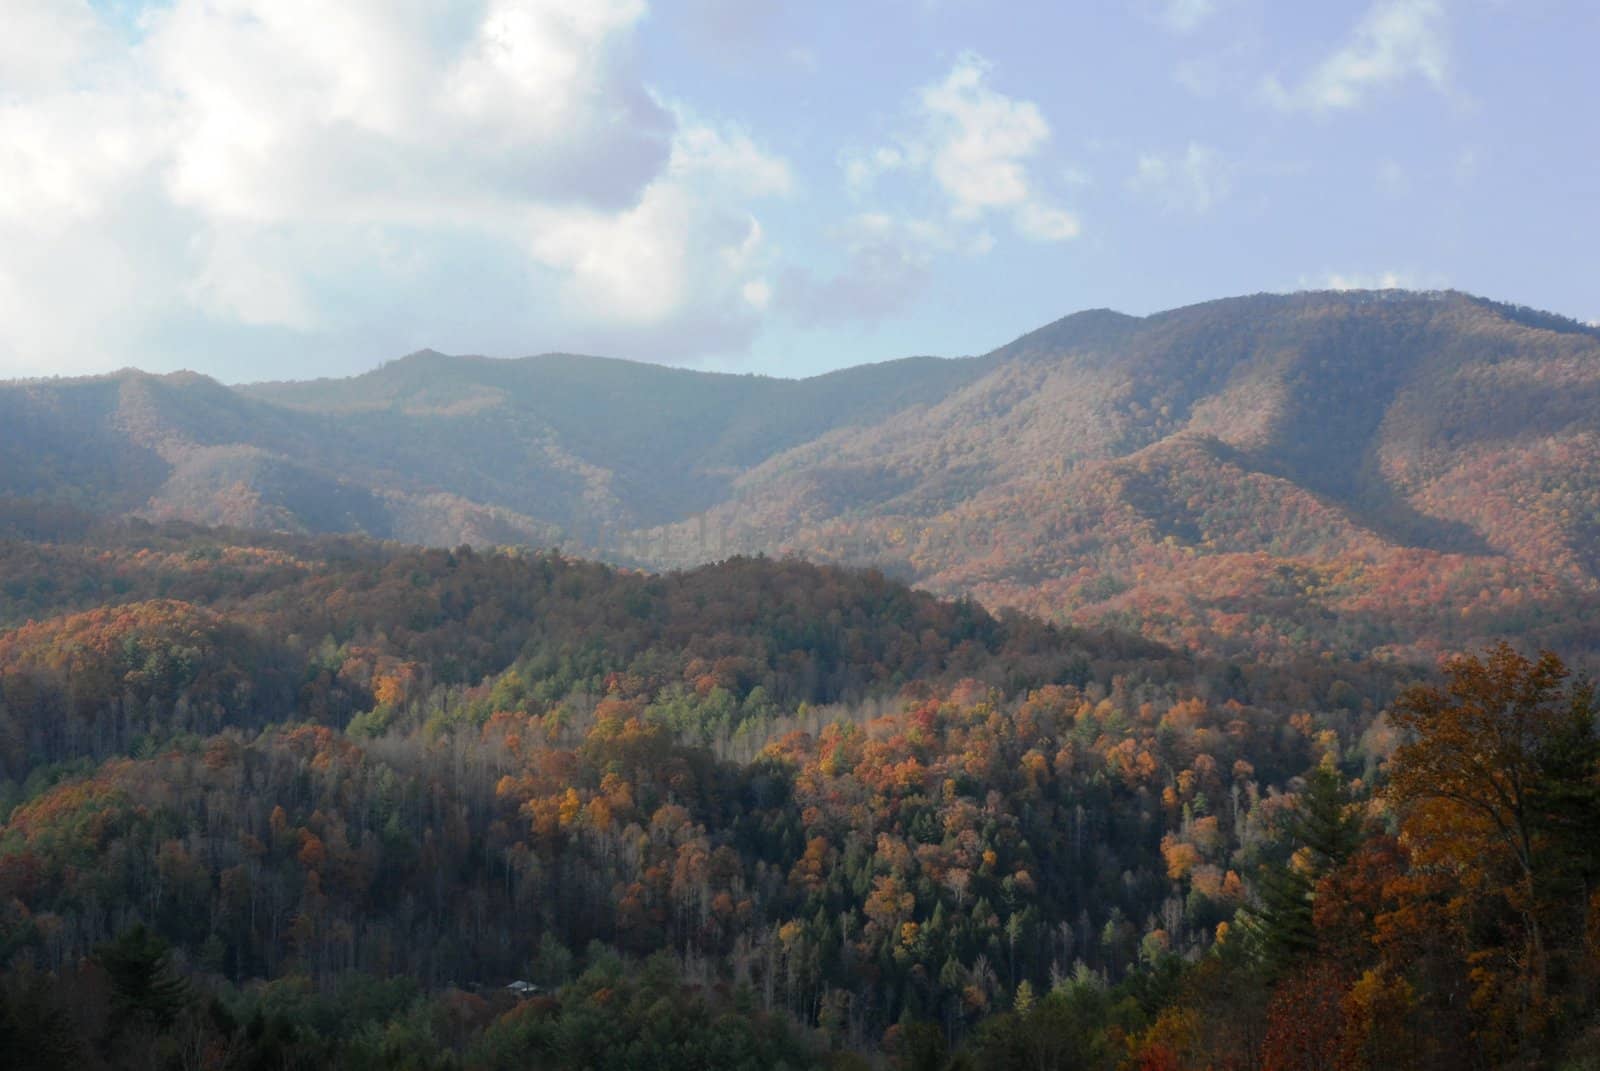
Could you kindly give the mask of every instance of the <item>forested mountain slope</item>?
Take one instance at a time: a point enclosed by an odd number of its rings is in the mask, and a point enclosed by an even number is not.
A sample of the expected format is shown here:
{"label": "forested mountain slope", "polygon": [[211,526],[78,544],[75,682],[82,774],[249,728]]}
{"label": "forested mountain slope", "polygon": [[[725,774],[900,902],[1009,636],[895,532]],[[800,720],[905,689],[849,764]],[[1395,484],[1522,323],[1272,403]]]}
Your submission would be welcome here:
{"label": "forested mountain slope", "polygon": [[1593,644],[1600,534],[1600,331],[1568,320],[1459,294],[1386,291],[1232,298],[1140,318],[1100,310],[1067,317],[978,359],[892,361],[801,381],[710,374],[565,354],[510,361],[417,354],[350,380],[228,388],[199,376],[135,374],[0,386],[0,494],[61,501],[104,512],[306,532],[356,532],[423,543],[552,545],[650,567],[697,564],[737,553],[796,551],[827,562],[870,563],[927,587],[1082,623],[1108,623],[1224,656],[1277,657],[1300,645],[1342,656],[1381,651],[1406,659],[1511,631],[1573,649]]}
{"label": "forested mountain slope", "polygon": [[[1304,656],[1279,664],[1212,661],[1131,636],[1070,629],[913,590],[874,572],[748,557],[657,576],[546,553],[441,549],[125,521],[12,503],[0,511],[0,1055],[8,1067],[720,1068],[1278,1068],[1515,1068],[1593,1051],[1599,864],[1591,833],[1600,811],[1592,690],[1504,648],[1452,669],[1448,691],[1401,690],[1425,669]],[[1504,841],[1474,806],[1500,807],[1491,777],[1516,776],[1520,798],[1494,814],[1525,829],[1526,841]]]}
{"label": "forested mountain slope", "polygon": [[1307,643],[1337,653],[1468,643],[1505,630],[1538,629],[1553,642],[1591,642],[1600,512],[1600,336],[1593,328],[1454,294],[1261,296],[1206,304],[1138,320],[1109,313],[1081,313],[1025,337],[985,359],[992,370],[935,405],[861,430],[840,431],[769,460],[740,479],[734,499],[658,544],[668,554],[705,526],[736,547],[777,545],[831,560],[869,560],[933,588],[1081,620],[1117,622],[1175,642],[1257,656]]}
{"label": "forested mountain slope", "polygon": [[[1004,1004],[1021,980],[1041,990],[1076,960],[1114,980],[1129,974],[1152,927],[1175,949],[1202,950],[1243,894],[1228,855],[1274,811],[1268,797],[1332,746],[1367,767],[1382,757],[1360,735],[1401,679],[1384,669],[1308,663],[1290,670],[1205,663],[1136,638],[1066,630],[913,591],[878,574],[751,558],[655,577],[549,554],[414,549],[344,537],[311,538],[90,520],[66,511],[10,507],[0,521],[0,962],[57,972],[74,1009],[95,1008],[96,971],[76,965],[137,925],[174,947],[187,977],[231,992],[241,1015],[290,1016],[308,1045],[309,994],[284,1011],[294,984],[325,996],[366,978],[407,977],[403,1001],[454,990],[480,1032],[501,1012],[474,995],[521,976],[553,989],[615,956],[675,956],[660,988],[687,965],[803,1030],[822,1020],[839,1044],[867,1045],[906,1016],[942,1022],[954,1038]],[[528,1055],[553,1042],[523,1033],[555,1006],[504,1019],[484,1034]],[[110,1020],[85,1020],[115,1054],[167,1020],[124,1022],[113,1004]],[[1167,875],[1174,837],[1200,845],[1183,878],[1201,890],[1185,908]],[[26,974],[0,975],[0,1044],[15,999],[43,1001]],[[220,1039],[239,1029],[218,1018],[184,1026]],[[1184,789],[1163,809],[1160,792],[1184,770]],[[1228,817],[1193,825],[1190,802]],[[756,1030],[748,1002],[733,1026]]]}

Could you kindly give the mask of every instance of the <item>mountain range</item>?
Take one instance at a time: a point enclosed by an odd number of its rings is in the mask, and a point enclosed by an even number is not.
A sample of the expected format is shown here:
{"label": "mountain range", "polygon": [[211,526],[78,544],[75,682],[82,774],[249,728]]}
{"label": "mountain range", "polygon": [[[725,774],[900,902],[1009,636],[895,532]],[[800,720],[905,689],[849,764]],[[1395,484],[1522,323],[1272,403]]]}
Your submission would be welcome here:
{"label": "mountain range", "polygon": [[1214,301],[1140,318],[1100,309],[1071,315],[977,358],[909,358],[798,380],[711,373],[562,353],[510,360],[417,353],[350,379],[229,386],[193,373],[25,381],[0,385],[0,496],[49,501],[99,514],[316,533],[349,532],[424,544],[535,544],[652,568],[686,566],[742,553],[799,554],[827,562],[873,565],[930,589],[1082,624],[1121,626],[1212,654],[1269,657],[1281,652],[1412,657],[1497,635],[1522,634],[1559,646],[1595,647],[1600,571],[1600,330],[1558,316],[1454,292],[1379,291],[1260,295]]}

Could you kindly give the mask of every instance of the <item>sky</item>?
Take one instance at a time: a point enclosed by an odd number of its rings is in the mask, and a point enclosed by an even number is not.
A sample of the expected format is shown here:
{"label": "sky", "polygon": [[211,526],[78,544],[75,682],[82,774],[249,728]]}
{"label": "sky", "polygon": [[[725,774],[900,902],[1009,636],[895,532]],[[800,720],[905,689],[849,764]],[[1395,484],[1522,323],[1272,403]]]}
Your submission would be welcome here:
{"label": "sky", "polygon": [[1137,315],[1241,293],[1330,288],[1455,288],[1592,321],[1600,318],[1599,5],[1590,0],[1037,0],[148,0],[0,0],[0,377],[77,375],[130,367],[197,370],[229,382],[355,374],[419,348],[500,356],[575,351],[725,371],[793,376],[910,354],[979,354],[1070,312],[1105,306]]}

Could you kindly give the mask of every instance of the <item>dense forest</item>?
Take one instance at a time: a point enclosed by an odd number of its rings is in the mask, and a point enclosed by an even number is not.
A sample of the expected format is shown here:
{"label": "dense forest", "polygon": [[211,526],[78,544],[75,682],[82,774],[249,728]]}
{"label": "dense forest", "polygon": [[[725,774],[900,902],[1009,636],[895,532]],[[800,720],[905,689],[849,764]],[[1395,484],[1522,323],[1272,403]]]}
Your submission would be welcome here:
{"label": "dense forest", "polygon": [[1324,652],[1254,661],[1176,650],[1130,634],[1075,629],[917,592],[878,573],[756,557],[655,575],[535,551],[415,548],[352,537],[279,535],[97,518],[55,505],[10,501],[0,511],[0,1043],[8,1067],[812,1068],[1420,1069],[1600,1066],[1599,752],[1590,687],[1558,658],[1495,645],[1434,665],[1331,658]]}

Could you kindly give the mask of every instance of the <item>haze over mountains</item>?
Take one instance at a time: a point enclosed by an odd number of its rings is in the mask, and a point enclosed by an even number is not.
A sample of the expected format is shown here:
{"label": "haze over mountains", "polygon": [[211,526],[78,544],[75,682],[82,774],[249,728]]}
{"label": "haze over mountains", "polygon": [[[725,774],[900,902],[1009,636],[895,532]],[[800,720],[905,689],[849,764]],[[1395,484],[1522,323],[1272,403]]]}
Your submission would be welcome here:
{"label": "haze over mountains", "polygon": [[414,542],[551,544],[651,567],[686,565],[744,552],[796,552],[830,562],[872,563],[933,589],[1086,623],[1119,624],[1196,648],[1264,655],[1295,646],[1341,654],[1466,643],[1511,626],[1560,643],[1589,633],[1600,568],[1600,330],[1555,316],[1459,294],[1386,291],[1245,296],[1138,318],[1102,310],[1070,315],[979,358],[912,358],[796,381],[690,371],[602,358],[550,355],[509,361],[418,352],[354,379],[228,387],[200,375],[127,372],[89,379],[18,382],[0,387],[0,495],[55,500],[97,512],[310,532],[357,532]]}

